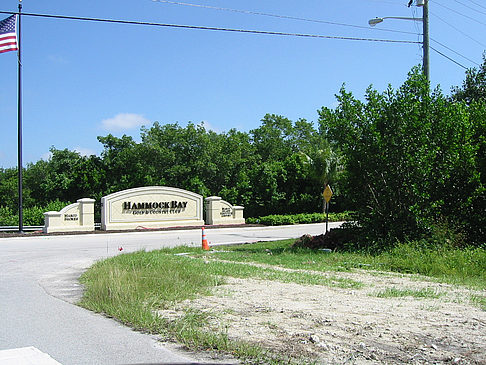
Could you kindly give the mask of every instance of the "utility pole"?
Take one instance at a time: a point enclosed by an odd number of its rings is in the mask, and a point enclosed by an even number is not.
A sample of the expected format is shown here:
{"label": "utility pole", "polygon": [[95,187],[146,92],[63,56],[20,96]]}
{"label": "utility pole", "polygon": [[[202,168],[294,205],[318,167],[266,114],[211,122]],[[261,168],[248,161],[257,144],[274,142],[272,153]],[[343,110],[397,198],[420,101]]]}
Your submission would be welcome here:
{"label": "utility pole", "polygon": [[[429,0],[416,0],[416,7],[422,7],[423,13],[422,19],[423,27],[423,38],[422,42],[423,46],[423,72],[427,80],[430,81],[429,55],[429,15],[428,6]],[[414,0],[410,0],[408,6],[410,7]]]}
{"label": "utility pole", "polygon": [[428,4],[429,0],[421,0],[423,1],[417,0],[417,6],[423,6],[423,71],[427,81],[430,81],[429,56],[429,17]]}

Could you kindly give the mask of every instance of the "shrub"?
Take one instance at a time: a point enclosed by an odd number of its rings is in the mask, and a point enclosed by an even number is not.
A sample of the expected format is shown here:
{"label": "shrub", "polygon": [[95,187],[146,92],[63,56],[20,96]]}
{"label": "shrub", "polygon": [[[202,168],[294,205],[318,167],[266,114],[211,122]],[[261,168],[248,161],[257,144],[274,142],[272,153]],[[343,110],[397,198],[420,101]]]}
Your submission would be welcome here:
{"label": "shrub", "polygon": [[[26,226],[39,226],[44,225],[44,213],[50,211],[59,211],[71,203],[62,202],[58,200],[49,202],[45,207],[34,206],[23,209],[23,224]],[[6,207],[0,207],[0,226],[16,226],[19,224],[19,220],[18,213],[14,213],[10,208]]]}
{"label": "shrub", "polygon": [[14,214],[12,210],[10,208],[6,207],[0,206],[0,225],[3,226],[11,226],[18,225],[18,216]]}
{"label": "shrub", "polygon": [[392,247],[399,241],[419,240],[430,235],[435,226],[442,221],[449,221],[452,231],[462,232],[469,243],[479,245],[486,240],[484,207],[486,203],[486,186],[480,170],[484,160],[480,158],[485,129],[484,117],[486,113],[485,104],[468,106],[462,103],[450,102],[439,90],[431,91],[427,81],[419,69],[415,69],[401,88],[394,90],[390,88],[381,94],[371,88],[367,90],[365,102],[358,100],[343,89],[338,97],[339,105],[335,110],[324,108],[320,111],[320,129],[343,150],[346,161],[346,177],[343,189],[357,213],[357,222],[362,230],[360,245],[378,248]]}

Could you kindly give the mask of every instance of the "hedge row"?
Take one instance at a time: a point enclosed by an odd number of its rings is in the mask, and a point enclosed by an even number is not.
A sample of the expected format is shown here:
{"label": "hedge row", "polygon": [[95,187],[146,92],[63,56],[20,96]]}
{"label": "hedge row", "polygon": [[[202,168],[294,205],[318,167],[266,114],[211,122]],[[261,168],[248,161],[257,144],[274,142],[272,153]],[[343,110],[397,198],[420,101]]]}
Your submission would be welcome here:
{"label": "hedge row", "polygon": [[[271,215],[259,217],[251,217],[246,219],[246,224],[260,224],[272,226],[283,225],[303,224],[314,223],[320,223],[326,221],[326,214],[320,213],[310,213],[306,214],[284,215]],[[329,213],[329,222],[347,221],[351,220],[352,212],[346,211],[339,213]]]}

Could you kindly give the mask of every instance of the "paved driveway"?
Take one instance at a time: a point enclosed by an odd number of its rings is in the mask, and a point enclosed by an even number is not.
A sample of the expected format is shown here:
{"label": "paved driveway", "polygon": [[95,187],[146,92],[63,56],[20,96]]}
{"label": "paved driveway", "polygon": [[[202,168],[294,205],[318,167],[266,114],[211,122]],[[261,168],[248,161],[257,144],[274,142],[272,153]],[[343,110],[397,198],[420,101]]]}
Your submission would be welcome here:
{"label": "paved driveway", "polygon": [[[149,250],[180,245],[201,245],[201,229],[192,230],[56,236],[5,238],[0,239],[0,350],[34,347],[64,365],[73,364],[91,364],[196,363],[195,357],[166,349],[152,336],[133,331],[115,321],[73,305],[81,294],[81,288],[77,282],[78,276],[96,260],[119,254],[118,248],[123,246],[123,252],[131,252],[142,249]],[[297,226],[206,229],[206,235],[210,244],[240,243],[298,237],[305,233],[320,234],[326,229],[323,223]],[[332,228],[338,224],[329,224]]]}

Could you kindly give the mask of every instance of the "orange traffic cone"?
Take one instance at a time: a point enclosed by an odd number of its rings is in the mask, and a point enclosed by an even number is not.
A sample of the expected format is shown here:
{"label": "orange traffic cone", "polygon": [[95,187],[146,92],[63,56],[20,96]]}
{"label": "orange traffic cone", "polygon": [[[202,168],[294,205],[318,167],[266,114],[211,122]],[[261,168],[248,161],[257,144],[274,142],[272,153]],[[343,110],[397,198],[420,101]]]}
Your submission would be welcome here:
{"label": "orange traffic cone", "polygon": [[205,232],[205,228],[203,226],[202,229],[202,249],[205,250],[210,250],[210,248],[208,244],[208,242],[206,238]]}

